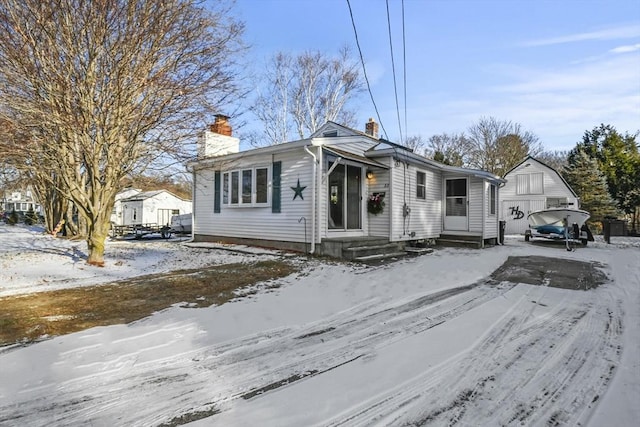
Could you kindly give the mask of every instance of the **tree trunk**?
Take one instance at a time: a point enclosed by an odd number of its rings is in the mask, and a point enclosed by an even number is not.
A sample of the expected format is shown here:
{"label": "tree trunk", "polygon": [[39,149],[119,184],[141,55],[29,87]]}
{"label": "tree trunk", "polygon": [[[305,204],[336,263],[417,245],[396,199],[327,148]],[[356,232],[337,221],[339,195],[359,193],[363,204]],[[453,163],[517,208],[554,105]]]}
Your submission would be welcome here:
{"label": "tree trunk", "polygon": [[[90,223],[88,227],[87,246],[88,244],[88,256],[87,263],[94,266],[104,267],[104,262],[105,242],[108,235],[109,220],[103,220],[99,222]],[[104,215],[100,215],[101,218]]]}

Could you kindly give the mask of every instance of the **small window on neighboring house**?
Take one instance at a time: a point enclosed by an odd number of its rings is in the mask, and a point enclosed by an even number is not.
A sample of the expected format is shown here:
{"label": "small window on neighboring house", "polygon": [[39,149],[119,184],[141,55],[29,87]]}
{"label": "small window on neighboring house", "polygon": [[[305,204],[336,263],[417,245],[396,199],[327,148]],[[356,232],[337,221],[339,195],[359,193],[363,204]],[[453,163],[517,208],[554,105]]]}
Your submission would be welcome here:
{"label": "small window on neighboring house", "polygon": [[494,215],[496,214],[497,192],[497,188],[495,184],[491,184],[489,188],[489,213],[490,215]]}
{"label": "small window on neighboring house", "polygon": [[416,197],[420,199],[426,199],[426,173],[418,171],[416,177]]}
{"label": "small window on neighboring house", "polygon": [[532,173],[530,177],[530,190],[531,194],[543,194],[543,173],[541,172],[539,173]]}
{"label": "small window on neighboring house", "polygon": [[516,194],[543,194],[543,172],[538,172],[540,173],[522,174],[516,175]]}
{"label": "small window on neighboring house", "polygon": [[133,220],[137,220],[137,208],[133,208],[132,217]]}
{"label": "small window on neighboring house", "polygon": [[173,209],[172,211],[172,215],[179,215],[180,211],[177,209]]}
{"label": "small window on neighboring house", "polygon": [[547,197],[546,200],[546,207],[548,208],[567,207],[568,203],[566,198],[555,198]]}
{"label": "small window on neighboring house", "polygon": [[337,137],[338,135],[338,134],[337,130],[331,130],[333,131],[328,131],[323,133],[323,137]]}

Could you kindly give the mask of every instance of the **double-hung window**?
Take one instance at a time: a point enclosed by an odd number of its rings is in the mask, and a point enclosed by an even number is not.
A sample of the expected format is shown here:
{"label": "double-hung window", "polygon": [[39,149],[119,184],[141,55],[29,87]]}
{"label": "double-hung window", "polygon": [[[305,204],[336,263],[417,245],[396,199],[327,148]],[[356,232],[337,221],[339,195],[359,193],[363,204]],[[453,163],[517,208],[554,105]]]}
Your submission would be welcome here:
{"label": "double-hung window", "polygon": [[221,190],[222,196],[222,204],[228,206],[243,206],[247,207],[254,206],[269,206],[269,167],[257,167],[225,172],[222,175],[222,186]]}
{"label": "double-hung window", "polygon": [[489,215],[494,215],[496,214],[497,194],[497,186],[494,184],[490,184],[489,189]]}
{"label": "double-hung window", "polygon": [[426,173],[418,171],[416,175],[416,197],[419,199],[426,199]]}

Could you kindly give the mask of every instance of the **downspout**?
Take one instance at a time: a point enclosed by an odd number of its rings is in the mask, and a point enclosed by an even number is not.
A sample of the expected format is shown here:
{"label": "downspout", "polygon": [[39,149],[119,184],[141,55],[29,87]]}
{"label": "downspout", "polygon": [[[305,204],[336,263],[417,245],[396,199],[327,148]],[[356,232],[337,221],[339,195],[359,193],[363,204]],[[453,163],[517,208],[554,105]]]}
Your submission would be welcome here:
{"label": "downspout", "polygon": [[313,152],[309,150],[308,146],[304,146],[304,150],[313,157],[313,170],[312,193],[312,222],[311,243],[310,254],[313,254],[315,252],[316,232],[316,224],[317,208],[316,204],[317,174],[317,156]]}

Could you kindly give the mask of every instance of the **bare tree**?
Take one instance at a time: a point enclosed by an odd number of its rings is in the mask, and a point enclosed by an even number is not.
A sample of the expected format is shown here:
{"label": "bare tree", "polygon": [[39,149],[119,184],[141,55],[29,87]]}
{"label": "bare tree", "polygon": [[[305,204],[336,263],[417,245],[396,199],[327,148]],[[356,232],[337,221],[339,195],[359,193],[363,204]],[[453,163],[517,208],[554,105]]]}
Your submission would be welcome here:
{"label": "bare tree", "polygon": [[276,144],[290,140],[293,133],[299,138],[307,137],[327,121],[334,121],[349,126],[355,126],[355,113],[346,107],[348,101],[358,95],[363,89],[363,83],[359,70],[359,63],[353,59],[348,48],[344,46],[336,57],[331,57],[318,51],[309,51],[296,56],[281,52],[277,53],[269,63],[258,87],[258,95],[251,110],[262,124],[266,145]]}
{"label": "bare tree", "polygon": [[425,147],[426,145],[424,140],[421,135],[412,135],[414,136],[409,136],[405,138],[404,145],[409,149],[415,153],[419,154],[423,154],[425,151]]}
{"label": "bare tree", "polygon": [[[294,79],[293,60],[291,55],[280,52],[273,56],[269,64],[265,69],[264,79],[266,83],[263,88],[259,85],[257,90],[258,94],[254,103],[250,108],[250,112],[254,113],[263,126],[264,137],[270,145],[285,142],[289,139],[293,126],[291,114],[289,91]],[[262,145],[257,142],[253,145]]]}
{"label": "bare tree", "polygon": [[445,133],[438,135],[434,135],[429,138],[425,152],[426,156],[442,163],[455,166],[463,166],[467,147],[467,141],[464,134],[450,134]]}
{"label": "bare tree", "polygon": [[543,148],[536,135],[528,131],[523,131],[520,124],[509,121],[500,121],[492,117],[487,118],[483,117],[476,123],[469,127],[467,138],[467,152],[466,165],[470,167],[488,171],[497,175],[502,176],[520,162],[528,155],[534,156],[541,152]]}
{"label": "bare tree", "polygon": [[567,151],[555,150],[553,151],[544,151],[536,155],[536,159],[543,162],[557,171],[557,172],[562,173],[565,168],[568,167],[568,160],[569,152]]}
{"label": "bare tree", "polygon": [[7,109],[0,112],[26,138],[8,143],[0,149],[15,153],[22,149],[27,161],[22,167],[28,170],[45,169],[42,179],[72,202],[87,225],[88,264],[104,265],[104,243],[108,233],[110,215],[121,179],[134,171],[140,171],[171,154],[190,153],[186,144],[207,119],[237,92],[234,69],[235,61],[242,49],[241,40],[243,25],[234,20],[228,7],[219,2],[208,2],[208,10],[194,0],[166,0],[159,2],[140,0],[87,1],[81,0],[4,0],[0,6],[0,103]]}

